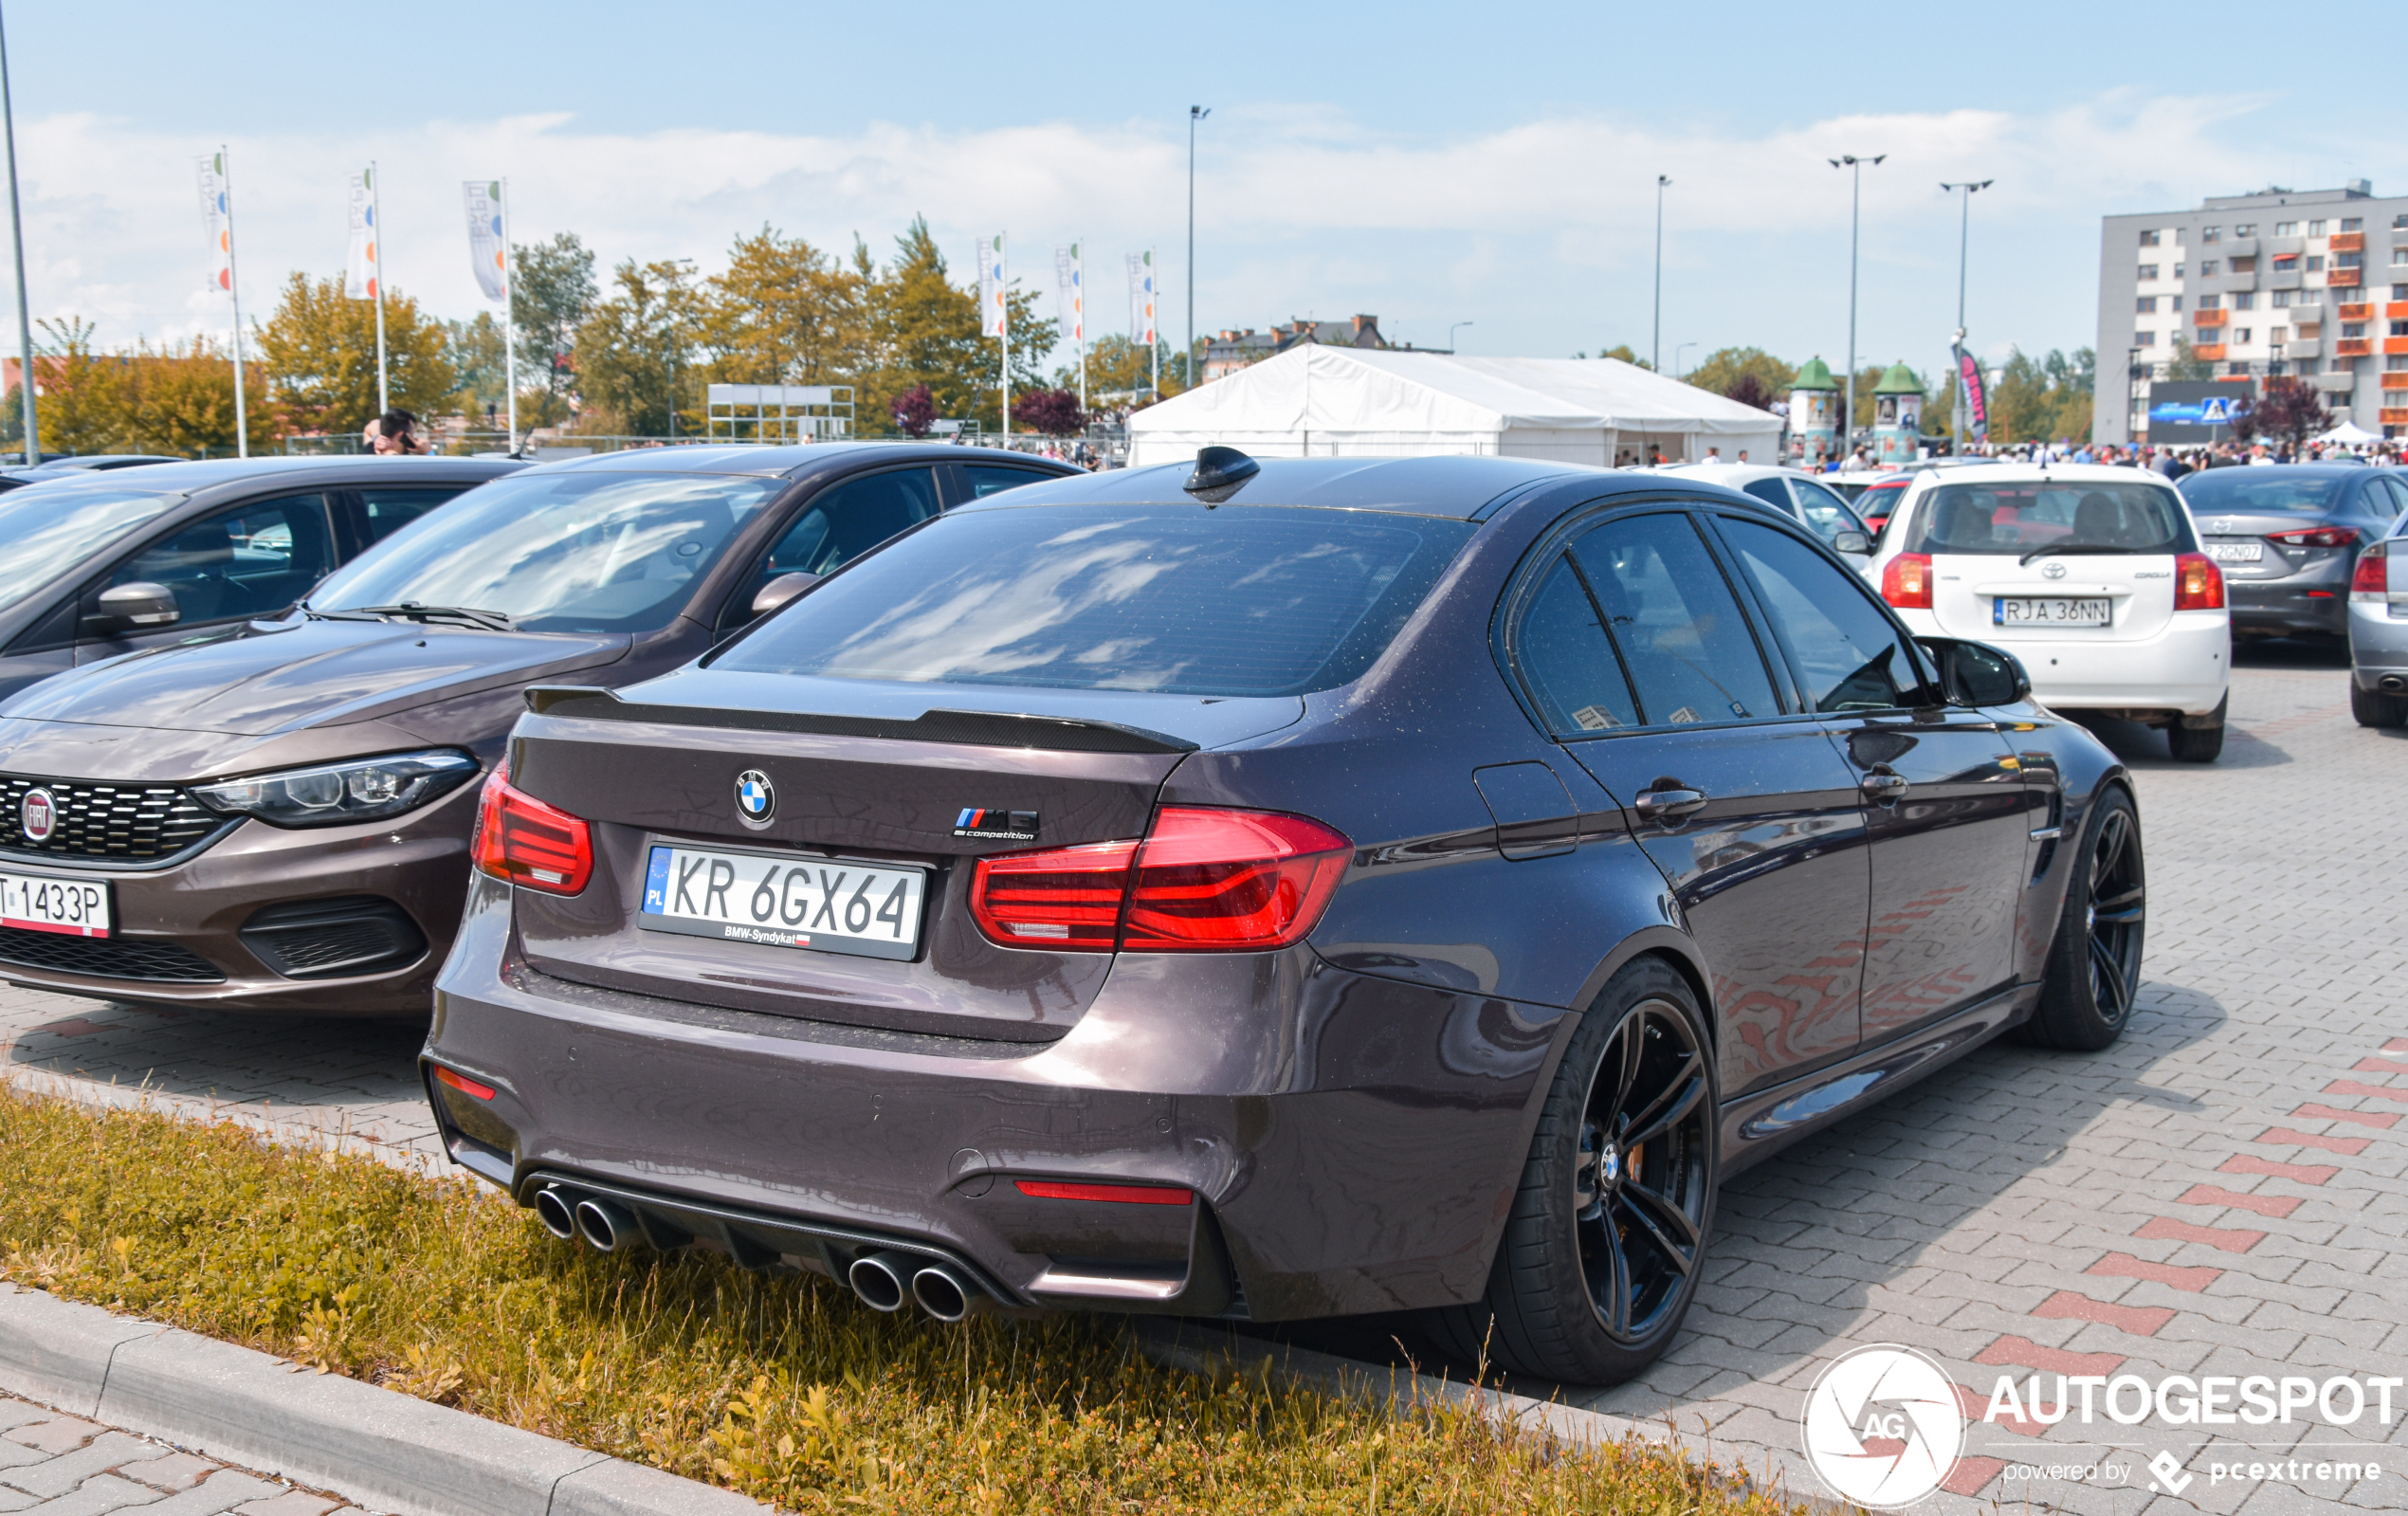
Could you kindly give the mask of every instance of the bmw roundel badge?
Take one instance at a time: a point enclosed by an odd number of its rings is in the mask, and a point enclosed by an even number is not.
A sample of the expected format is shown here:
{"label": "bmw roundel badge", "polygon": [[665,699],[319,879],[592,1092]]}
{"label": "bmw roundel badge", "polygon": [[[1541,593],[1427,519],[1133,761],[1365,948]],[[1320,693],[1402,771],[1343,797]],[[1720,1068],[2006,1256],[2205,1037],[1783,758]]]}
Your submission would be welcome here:
{"label": "bmw roundel badge", "polygon": [[775,798],[773,783],[764,773],[756,769],[748,769],[738,776],[735,784],[735,796],[740,819],[748,825],[757,827],[768,824],[775,813]]}

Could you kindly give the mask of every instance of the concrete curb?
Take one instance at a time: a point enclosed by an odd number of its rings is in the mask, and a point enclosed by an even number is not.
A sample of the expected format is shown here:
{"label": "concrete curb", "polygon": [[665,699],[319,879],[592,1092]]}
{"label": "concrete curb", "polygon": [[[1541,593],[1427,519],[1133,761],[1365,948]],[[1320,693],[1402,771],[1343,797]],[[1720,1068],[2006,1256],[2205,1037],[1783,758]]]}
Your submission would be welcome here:
{"label": "concrete curb", "polygon": [[1634,1441],[1685,1454],[1701,1464],[1720,1464],[1731,1482],[1814,1510],[1839,1513],[1845,1508],[1819,1492],[1811,1472],[1768,1455],[1761,1470],[1752,1470],[1735,1462],[1731,1449],[1717,1450],[1710,1437],[1681,1432],[1667,1422],[1651,1422],[1382,1366],[1168,1318],[1141,1318],[1136,1325],[1140,1352],[1159,1365],[1199,1375],[1275,1372],[1288,1382],[1325,1394],[1407,1410],[1424,1406],[1464,1406],[1495,1423],[1517,1427],[1570,1447],[1595,1447]]}
{"label": "concrete curb", "polygon": [[407,1516],[763,1516],[770,1508],[740,1495],[339,1376],[318,1375],[261,1352],[0,1283],[0,1389],[109,1425],[337,1494],[369,1508]]}

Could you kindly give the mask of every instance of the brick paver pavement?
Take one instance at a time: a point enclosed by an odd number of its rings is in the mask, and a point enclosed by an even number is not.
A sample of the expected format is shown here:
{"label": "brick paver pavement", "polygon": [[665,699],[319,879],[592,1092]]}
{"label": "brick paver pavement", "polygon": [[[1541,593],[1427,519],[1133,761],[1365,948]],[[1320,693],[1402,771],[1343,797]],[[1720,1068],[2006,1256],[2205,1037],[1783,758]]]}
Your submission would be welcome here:
{"label": "brick paver pavement", "polygon": [[137,1507],[149,1516],[362,1516],[342,1501],[9,1397],[0,1394],[0,1512],[40,1516],[96,1516]]}
{"label": "brick paver pavement", "polygon": [[[2137,1424],[1982,1416],[2001,1376],[2052,1403],[2057,1375],[2294,1379],[2318,1395],[2333,1378],[2408,1375],[2408,1013],[2390,991],[2404,964],[2396,900],[2408,897],[2408,810],[2398,804],[2408,734],[2363,731],[2348,718],[2344,675],[2325,659],[2248,657],[2235,676],[2229,743],[2217,765],[2173,764],[2159,735],[2116,725],[2107,734],[2135,772],[2147,847],[2150,924],[2140,1010],[2116,1049],[2086,1056],[1998,1044],[1740,1178],[1724,1192],[1709,1274],[1681,1342],[1640,1380],[1568,1400],[1709,1434],[1718,1452],[1798,1481],[1798,1412],[1818,1370],[1854,1345],[1895,1342],[1927,1352],[1962,1386],[1971,1425],[1953,1488],[1917,1509],[2063,1508],[2086,1513],[2408,1509],[2408,1387],[2339,1427],[2302,1406],[2266,1426]],[[304,1136],[330,1135],[395,1161],[425,1161],[436,1152],[411,1066],[418,1032],[368,1022],[268,1022],[200,1012],[171,1015],[23,991],[0,992],[0,1075],[95,1102],[143,1098]],[[2022,1475],[2023,1469],[2105,1465],[2124,1473],[2097,1484]],[[2330,1466],[2372,1461],[2383,1471],[2346,1481]],[[2215,1475],[2214,1463],[2259,1465],[2260,1477]]]}

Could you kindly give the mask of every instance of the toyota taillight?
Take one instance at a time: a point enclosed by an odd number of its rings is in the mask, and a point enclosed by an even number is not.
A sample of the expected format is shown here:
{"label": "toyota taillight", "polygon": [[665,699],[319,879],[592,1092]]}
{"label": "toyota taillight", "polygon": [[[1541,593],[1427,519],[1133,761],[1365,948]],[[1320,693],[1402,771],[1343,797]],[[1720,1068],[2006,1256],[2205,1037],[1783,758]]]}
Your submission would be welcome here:
{"label": "toyota taillight", "polygon": [[2223,575],[2215,562],[2202,554],[2189,553],[2177,556],[2175,562],[2176,584],[2175,606],[2176,611],[2223,609],[2226,603]]}
{"label": "toyota taillight", "polygon": [[1342,874],[1353,846],[1347,838],[1316,821],[1282,813],[1199,808],[1163,808],[1143,841],[1116,841],[982,859],[974,869],[971,912],[988,937],[1001,944],[1065,951],[1255,951],[1289,946],[1312,930]]}
{"label": "toyota taillight", "polygon": [[2267,534],[2268,539],[2284,545],[2297,547],[2336,548],[2349,546],[2357,541],[2360,535],[2356,529],[2342,526],[2323,526]]}
{"label": "toyota taillight", "polygon": [[2354,570],[2349,594],[2353,601],[2383,603],[2388,599],[2387,574],[2387,542],[2378,542],[2365,549],[2359,558]]}
{"label": "toyota taillight", "polygon": [[561,895],[577,895],[591,879],[593,858],[589,823],[515,789],[508,781],[506,764],[495,770],[481,795],[473,853],[475,868],[488,875],[515,885]]}
{"label": "toyota taillight", "polygon": [[1887,602],[1897,608],[1930,609],[1932,605],[1932,559],[1926,555],[1906,553],[1899,555],[1888,561],[1883,572],[1882,595]]}

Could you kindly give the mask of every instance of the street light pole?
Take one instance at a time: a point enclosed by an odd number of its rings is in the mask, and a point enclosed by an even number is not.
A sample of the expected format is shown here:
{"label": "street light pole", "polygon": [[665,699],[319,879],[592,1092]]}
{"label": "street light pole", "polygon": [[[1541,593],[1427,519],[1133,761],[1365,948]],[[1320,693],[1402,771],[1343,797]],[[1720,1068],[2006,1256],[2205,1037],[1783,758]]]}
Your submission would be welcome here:
{"label": "street light pole", "polygon": [[12,101],[9,93],[5,44],[5,25],[0,23],[0,124],[5,124],[9,196],[21,342],[20,385],[25,433],[24,459],[27,466],[40,462],[34,383],[34,373],[17,168],[14,149]]}
{"label": "street light pole", "polygon": [[[1991,186],[1995,179],[1974,182],[1942,183],[1944,192],[1961,192],[1961,234],[1960,304],[1956,332],[1956,343],[1961,349],[1966,334],[1966,274],[1969,245],[1969,203],[1971,194]],[[1953,386],[1955,401],[1952,412],[1952,455],[1962,456],[1963,433],[1968,415],[1965,391],[1960,375]]]}
{"label": "street light pole", "polygon": [[1675,378],[1680,378],[1680,356],[1687,348],[1702,344],[1695,341],[1691,341],[1676,345],[1675,361]]}
{"label": "street light pole", "polygon": [[1886,159],[1887,154],[1869,157],[1848,155],[1828,160],[1833,168],[1848,167],[1852,172],[1852,226],[1848,355],[1840,445],[1843,458],[1853,455],[1853,385],[1856,375],[1855,343],[1857,328],[1858,266],[1861,183],[1861,167],[1868,162],[1877,166]]}
{"label": "street light pole", "polygon": [[1475,321],[1467,320],[1450,324],[1449,330],[1449,352],[1451,356],[1456,350],[1455,332],[1463,327],[1475,324]]}
{"label": "street light pole", "polygon": [[1651,368],[1661,374],[1660,347],[1664,191],[1671,182],[1667,175],[1659,174],[1656,179],[1657,192],[1653,314],[1651,357]]}
{"label": "street light pole", "polygon": [[1187,265],[1187,344],[1182,372],[1187,388],[1195,386],[1195,249],[1196,129],[1201,120],[1211,115],[1211,109],[1192,104],[1190,118],[1190,155]]}

